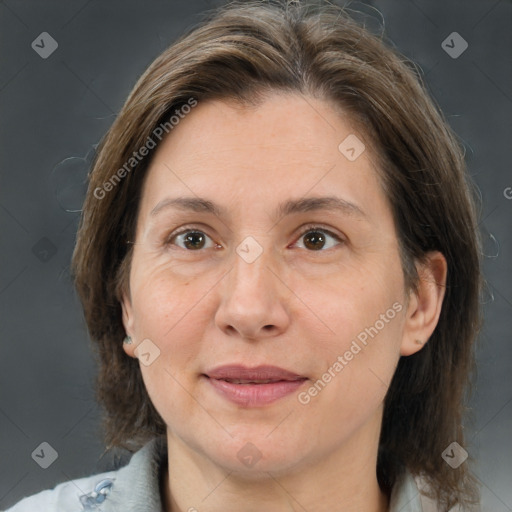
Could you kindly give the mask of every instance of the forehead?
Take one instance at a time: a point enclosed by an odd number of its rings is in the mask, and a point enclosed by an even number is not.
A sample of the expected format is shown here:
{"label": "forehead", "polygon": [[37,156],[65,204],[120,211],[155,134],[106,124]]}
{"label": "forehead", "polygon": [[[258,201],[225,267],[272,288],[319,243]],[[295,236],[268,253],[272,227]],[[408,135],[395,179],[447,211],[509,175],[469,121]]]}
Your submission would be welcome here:
{"label": "forehead", "polygon": [[[314,169],[324,165],[326,159],[339,156],[339,143],[350,135],[355,135],[355,128],[346,116],[341,116],[326,102],[296,94],[273,93],[257,106],[243,106],[233,101],[210,100],[200,103],[187,115],[182,118],[158,149],[155,161],[162,155],[166,159],[174,154],[182,160],[191,163],[212,157],[221,160],[224,156],[228,161],[243,162],[245,168],[261,168],[256,161],[246,159],[257,151],[258,160],[268,157],[277,158],[281,164],[302,162]],[[359,138],[364,138],[363,134],[359,133]]]}
{"label": "forehead", "polygon": [[365,135],[358,131],[348,118],[340,115],[327,103],[313,98],[289,94],[273,94],[257,106],[246,107],[233,102],[212,100],[199,103],[188,115],[184,116],[157,148],[147,176],[141,211],[147,213],[172,191],[172,196],[215,196],[221,202],[238,203],[238,207],[265,206],[286,196],[298,198],[307,195],[330,195],[335,189],[343,193],[344,199],[354,203],[366,200],[373,207],[386,207]]}

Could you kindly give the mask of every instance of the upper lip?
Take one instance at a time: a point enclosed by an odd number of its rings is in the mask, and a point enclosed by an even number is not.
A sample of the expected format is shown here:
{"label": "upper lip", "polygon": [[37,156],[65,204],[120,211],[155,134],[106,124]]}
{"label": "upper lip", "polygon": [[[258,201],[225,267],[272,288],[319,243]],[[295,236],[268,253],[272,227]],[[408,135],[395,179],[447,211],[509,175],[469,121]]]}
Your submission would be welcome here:
{"label": "upper lip", "polygon": [[307,378],[279,367],[267,365],[263,365],[255,367],[247,367],[243,365],[222,365],[207,371],[205,374],[210,378],[215,379],[224,379],[260,381],[270,380],[281,381],[279,380],[292,381],[304,379]]}

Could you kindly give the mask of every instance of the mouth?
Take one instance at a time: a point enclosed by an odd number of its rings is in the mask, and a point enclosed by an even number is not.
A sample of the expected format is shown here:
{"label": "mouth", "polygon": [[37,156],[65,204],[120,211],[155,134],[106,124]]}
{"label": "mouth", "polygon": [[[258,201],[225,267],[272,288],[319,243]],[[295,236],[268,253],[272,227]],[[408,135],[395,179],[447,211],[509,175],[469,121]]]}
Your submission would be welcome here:
{"label": "mouth", "polygon": [[282,381],[295,381],[301,379],[306,379],[306,377],[276,366],[264,365],[252,368],[241,365],[223,365],[204,372],[206,376],[213,379],[231,381],[238,383],[264,383]]}
{"label": "mouth", "polygon": [[[218,379],[229,383],[236,384],[246,385],[249,384],[265,384],[279,382],[291,382],[292,380],[289,381],[285,379],[278,379],[256,380],[252,380],[232,379]],[[302,380],[300,379],[294,379],[297,380]]]}
{"label": "mouth", "polygon": [[309,378],[275,366],[262,366],[251,368],[240,365],[228,365],[215,368],[202,374],[214,389],[218,393],[224,398],[240,406],[249,407],[265,406],[289,395],[300,388]]}

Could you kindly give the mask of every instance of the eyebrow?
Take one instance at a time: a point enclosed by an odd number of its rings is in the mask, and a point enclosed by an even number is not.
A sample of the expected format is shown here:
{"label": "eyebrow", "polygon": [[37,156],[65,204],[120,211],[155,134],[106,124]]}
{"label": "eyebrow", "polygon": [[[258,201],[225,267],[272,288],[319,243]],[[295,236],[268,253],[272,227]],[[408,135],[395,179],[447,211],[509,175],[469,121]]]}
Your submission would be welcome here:
{"label": "eyebrow", "polygon": [[[337,211],[347,215],[367,219],[367,216],[361,208],[353,203],[336,196],[327,196],[323,197],[315,197],[303,198],[295,200],[288,200],[278,205],[273,218],[280,218],[288,215],[322,210],[329,211]],[[150,216],[155,216],[161,211],[168,208],[174,208],[185,211],[191,211],[203,213],[210,213],[219,217],[224,217],[227,213],[225,209],[211,200],[199,197],[178,197],[176,198],[167,198],[159,202],[150,212]]]}

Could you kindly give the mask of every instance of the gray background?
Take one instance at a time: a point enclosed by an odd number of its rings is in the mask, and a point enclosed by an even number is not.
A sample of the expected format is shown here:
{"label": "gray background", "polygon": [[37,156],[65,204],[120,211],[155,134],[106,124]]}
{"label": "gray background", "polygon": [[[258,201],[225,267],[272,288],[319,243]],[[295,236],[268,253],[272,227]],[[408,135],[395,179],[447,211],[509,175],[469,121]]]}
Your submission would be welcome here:
{"label": "gray background", "polygon": [[[152,60],[185,29],[200,20],[199,14],[215,6],[214,1],[128,1],[70,0],[64,1],[0,0],[0,119],[1,154],[0,219],[1,226],[0,305],[0,509],[7,508],[24,496],[53,486],[59,482],[105,470],[111,461],[108,457],[100,458],[104,448],[99,433],[99,411],[93,396],[94,367],[82,314],[69,279],[69,266],[81,201],[88,154],[114,120],[134,82]],[[481,226],[485,237],[485,272],[489,287],[484,297],[486,322],[479,341],[479,376],[473,397],[474,423],[468,426],[467,451],[479,461],[475,472],[482,484],[483,509],[492,512],[512,511],[511,467],[512,391],[510,375],[512,318],[512,232],[511,228],[512,198],[510,165],[512,138],[512,6],[511,0],[386,1],[374,2],[385,20],[385,32],[398,49],[421,65],[428,88],[467,148],[467,163],[482,196]],[[42,469],[30,456],[42,442],[48,442],[58,453],[58,459],[47,469]],[[30,46],[42,32],[47,32],[59,43],[56,51],[45,60]],[[450,57],[440,45],[453,32],[458,32],[470,46],[457,58]],[[367,2],[351,4],[368,15],[367,26],[379,28],[380,18]]]}

